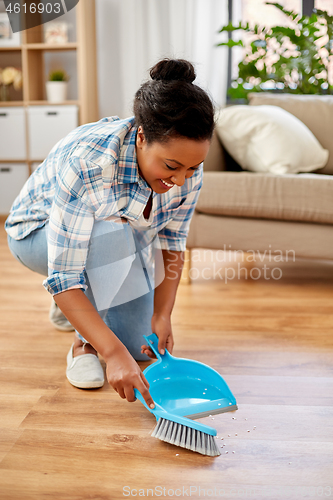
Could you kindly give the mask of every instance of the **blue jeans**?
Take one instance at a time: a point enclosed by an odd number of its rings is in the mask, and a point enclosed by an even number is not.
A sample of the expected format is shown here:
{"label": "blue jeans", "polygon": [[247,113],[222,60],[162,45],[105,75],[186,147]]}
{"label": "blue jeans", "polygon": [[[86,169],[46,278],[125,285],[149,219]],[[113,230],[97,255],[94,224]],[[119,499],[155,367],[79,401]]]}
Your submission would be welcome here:
{"label": "blue jeans", "polygon": [[[148,356],[141,353],[141,345],[145,342],[142,336],[151,334],[151,318],[153,313],[154,281],[153,273],[145,263],[136,243],[133,230],[128,223],[122,224],[110,221],[96,221],[91,235],[85,271],[85,275],[87,287],[85,294],[95,307],[107,325],[126,347],[134,358],[139,361],[148,360]],[[22,240],[16,240],[8,236],[8,244],[13,256],[25,266],[32,270],[44,276],[48,276],[47,251],[47,243],[48,223],[41,228],[34,231]],[[77,332],[82,341],[87,341]]]}

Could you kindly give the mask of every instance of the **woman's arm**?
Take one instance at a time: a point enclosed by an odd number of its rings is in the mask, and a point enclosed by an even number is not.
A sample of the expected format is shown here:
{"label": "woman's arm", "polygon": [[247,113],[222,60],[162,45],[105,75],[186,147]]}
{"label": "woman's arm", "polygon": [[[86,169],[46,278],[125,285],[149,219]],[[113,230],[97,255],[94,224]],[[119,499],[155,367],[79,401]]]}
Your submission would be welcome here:
{"label": "woman's arm", "polygon": [[[184,260],[184,252],[180,251],[174,251],[162,250],[165,272],[165,276],[163,281],[160,285],[156,287],[154,297],[154,313],[152,317],[152,331],[158,336],[159,340],[158,348],[162,355],[166,347],[171,354],[172,352],[174,343],[173,338],[171,324],[171,315],[175,301],[177,290],[181,276]],[[141,352],[146,354],[153,359],[155,356],[149,346],[143,345]]]}
{"label": "woman's arm", "polygon": [[61,310],[72,325],[96,350],[104,359],[107,365],[107,375],[108,381],[121,397],[130,401],[135,401],[134,388],[136,388],[140,391],[148,406],[154,407],[154,403],[149,391],[149,385],[140,368],[126,348],[113,332],[109,329],[102,319],[97,311],[81,289],[71,289],[55,295],[54,299]]}

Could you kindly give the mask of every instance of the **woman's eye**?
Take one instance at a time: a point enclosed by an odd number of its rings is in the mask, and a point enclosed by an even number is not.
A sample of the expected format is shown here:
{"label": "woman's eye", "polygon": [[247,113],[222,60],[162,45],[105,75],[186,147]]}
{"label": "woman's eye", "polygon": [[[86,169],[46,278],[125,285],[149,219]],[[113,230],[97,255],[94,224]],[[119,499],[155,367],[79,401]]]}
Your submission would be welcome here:
{"label": "woman's eye", "polygon": [[168,169],[172,170],[176,170],[176,168],[174,167],[168,166],[170,165],[164,164],[166,165]]}

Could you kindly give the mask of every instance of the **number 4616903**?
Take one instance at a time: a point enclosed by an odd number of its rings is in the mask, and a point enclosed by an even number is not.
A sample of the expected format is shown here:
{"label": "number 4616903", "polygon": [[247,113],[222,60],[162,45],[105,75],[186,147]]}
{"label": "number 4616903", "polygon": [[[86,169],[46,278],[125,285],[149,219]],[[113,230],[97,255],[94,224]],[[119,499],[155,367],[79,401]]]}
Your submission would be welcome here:
{"label": "number 4616903", "polygon": [[5,11],[10,14],[15,13],[13,14],[18,14],[22,12],[25,13],[30,13],[32,14],[37,13],[41,14],[45,12],[49,14],[53,13],[56,14],[61,14],[61,3],[55,3],[53,4],[49,2],[45,4],[41,2],[37,3],[26,3],[20,4],[22,3],[16,2],[13,6],[11,1]]}

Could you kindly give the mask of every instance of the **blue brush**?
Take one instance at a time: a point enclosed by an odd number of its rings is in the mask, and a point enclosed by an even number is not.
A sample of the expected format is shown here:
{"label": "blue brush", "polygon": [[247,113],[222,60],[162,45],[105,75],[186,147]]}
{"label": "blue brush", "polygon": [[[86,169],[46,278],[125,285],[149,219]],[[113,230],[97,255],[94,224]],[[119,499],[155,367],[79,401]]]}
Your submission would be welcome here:
{"label": "blue brush", "polygon": [[154,334],[144,337],[157,357],[157,361],[146,368],[143,373],[150,385],[150,392],[155,404],[154,410],[148,407],[139,391],[135,388],[135,395],[156,418],[157,424],[153,431],[152,436],[175,445],[189,449],[205,455],[216,456],[221,455],[215,443],[216,429],[192,420],[194,419],[237,409],[236,401],[228,386],[220,374],[205,364],[192,360],[174,357],[166,349],[164,356],[158,352],[158,337]]}

